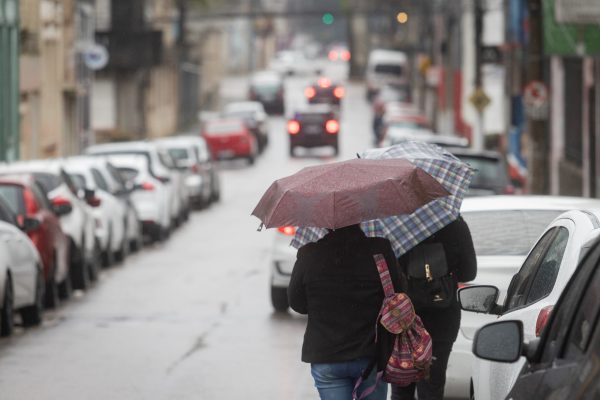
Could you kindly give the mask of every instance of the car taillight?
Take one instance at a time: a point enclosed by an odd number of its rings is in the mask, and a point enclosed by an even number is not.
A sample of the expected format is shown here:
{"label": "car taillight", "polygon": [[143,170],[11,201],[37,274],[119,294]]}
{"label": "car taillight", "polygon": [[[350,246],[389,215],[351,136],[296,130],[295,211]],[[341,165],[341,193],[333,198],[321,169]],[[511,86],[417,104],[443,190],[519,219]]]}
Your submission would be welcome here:
{"label": "car taillight", "polygon": [[333,50],[332,50],[328,52],[328,57],[330,61],[336,61],[338,59],[338,55],[337,51]]}
{"label": "car taillight", "polygon": [[298,121],[294,120],[290,120],[287,126],[289,134],[295,135],[296,134],[300,132],[300,124]]}
{"label": "car taillight", "polygon": [[316,90],[312,87],[307,87],[304,91],[305,97],[309,99],[314,98],[316,94]]}
{"label": "car taillight", "polygon": [[278,230],[281,233],[288,236],[294,236],[296,232],[296,227],[292,226],[285,226],[283,227],[279,227]]}
{"label": "car taillight", "polygon": [[341,54],[341,59],[344,61],[349,61],[351,58],[351,53],[347,50],[343,50]]}
{"label": "car taillight", "polygon": [[52,205],[57,206],[71,206],[71,204],[70,200],[64,197],[59,196],[51,200]]}
{"label": "car taillight", "polygon": [[331,119],[333,120],[328,120],[325,125],[325,129],[327,133],[331,134],[335,134],[338,133],[339,129],[339,124],[337,120],[335,120]]}
{"label": "car taillight", "polygon": [[334,96],[339,99],[340,99],[344,96],[345,92],[344,88],[342,87],[336,87],[333,92]]}
{"label": "car taillight", "polygon": [[32,192],[28,189],[25,189],[23,192],[24,203],[26,212],[28,215],[32,215],[38,212],[38,207]]}
{"label": "car taillight", "polygon": [[547,306],[540,310],[536,323],[535,331],[536,337],[540,337],[543,330],[547,324],[553,307],[551,304],[551,306]]}
{"label": "car taillight", "polygon": [[142,190],[147,191],[152,191],[155,189],[155,185],[153,183],[149,182],[143,182],[140,186]]}
{"label": "car taillight", "polygon": [[331,81],[327,78],[320,78],[318,81],[318,83],[319,87],[324,88],[329,88],[331,85]]}

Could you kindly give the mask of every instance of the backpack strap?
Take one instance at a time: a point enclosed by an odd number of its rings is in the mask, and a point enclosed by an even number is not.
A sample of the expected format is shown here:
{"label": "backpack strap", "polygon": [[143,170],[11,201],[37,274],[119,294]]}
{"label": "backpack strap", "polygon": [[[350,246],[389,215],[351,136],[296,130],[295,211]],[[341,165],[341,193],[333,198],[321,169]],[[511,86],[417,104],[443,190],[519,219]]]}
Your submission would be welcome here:
{"label": "backpack strap", "polygon": [[384,256],[381,253],[373,255],[374,262],[375,261],[383,288],[385,296],[386,297],[393,295],[395,292],[392,280],[389,271],[387,263]]}

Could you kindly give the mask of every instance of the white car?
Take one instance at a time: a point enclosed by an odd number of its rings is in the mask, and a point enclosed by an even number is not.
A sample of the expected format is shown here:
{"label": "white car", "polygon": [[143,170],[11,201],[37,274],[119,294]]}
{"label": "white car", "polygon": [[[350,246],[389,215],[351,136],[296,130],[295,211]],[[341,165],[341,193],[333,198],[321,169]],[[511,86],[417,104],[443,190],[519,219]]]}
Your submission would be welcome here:
{"label": "white car", "polygon": [[273,308],[279,312],[284,312],[288,310],[289,306],[287,295],[287,290],[292,272],[296,259],[297,249],[291,246],[290,244],[296,232],[296,227],[289,226],[280,227],[276,230],[271,253],[270,293]]}
{"label": "white car", "polygon": [[17,225],[16,218],[4,201],[0,199],[0,336],[9,336],[13,330],[13,316],[15,310],[19,312],[24,326],[31,326],[40,324],[42,320],[44,296],[44,278],[40,256],[36,248],[24,231],[35,228],[39,221],[30,218],[24,219],[21,230]]}
{"label": "white car", "polygon": [[[600,201],[574,197],[546,196],[484,196],[464,199],[460,212],[468,225],[472,236],[477,257],[478,270],[476,279],[467,285],[490,284],[499,288],[501,297],[504,298],[512,277],[518,270],[532,246],[551,221],[566,210],[600,207]],[[495,320],[495,316],[463,311],[459,333],[449,359],[447,373],[445,392],[448,397],[469,398],[471,382],[471,369],[474,359],[471,349],[475,331],[486,323]]]}
{"label": "white car", "polygon": [[169,196],[168,204],[170,209],[171,221],[171,225],[177,226],[189,216],[189,197],[185,185],[183,175],[177,170],[171,157],[165,149],[155,142],[139,141],[132,141],[130,142],[123,142],[102,144],[91,146],[86,149],[86,154],[93,155],[141,155],[147,158],[147,164],[148,172],[156,179],[162,182],[166,188]]}
{"label": "white car", "polygon": [[211,203],[220,199],[220,182],[218,172],[206,142],[201,136],[189,136],[171,137],[157,140],[161,145],[165,147],[173,159],[177,167],[185,173],[185,184],[186,184],[191,203],[201,208],[210,205]]}
{"label": "white car", "polygon": [[269,69],[277,72],[281,74],[290,76],[295,75],[319,74],[322,68],[316,67],[313,61],[307,59],[301,51],[293,50],[283,50],[278,52],[269,64]]}
{"label": "white car", "polygon": [[172,226],[172,220],[170,202],[174,195],[172,188],[165,180],[159,179],[151,173],[148,157],[142,154],[113,154],[105,157],[111,164],[115,166],[120,174],[133,190],[130,195],[131,200],[138,214],[142,227],[143,234],[150,237],[152,241],[158,241],[166,239],[170,233]]}
{"label": "white car", "polygon": [[[589,200],[590,206],[566,212],[557,217],[546,229],[530,251],[518,272],[512,277],[504,301],[498,301],[501,290],[494,285],[475,286],[461,289],[458,294],[463,309],[487,313],[495,320],[520,320],[523,324],[525,342],[536,339],[545,325],[552,309],[586,249],[600,234],[600,201]],[[475,358],[472,370],[472,383],[473,397],[478,400],[505,399],[523,367],[524,360],[509,364],[487,361]]]}
{"label": "white car", "polygon": [[70,296],[71,286],[77,289],[87,289],[97,272],[97,255],[98,251],[92,209],[79,195],[78,188],[65,171],[61,160],[36,160],[12,163],[0,166],[0,174],[29,173],[33,174],[45,191],[45,194],[56,210],[65,210],[60,212],[60,222],[63,232],[68,236],[70,244],[69,249],[70,258],[69,279],[65,279],[59,286],[59,294],[62,299]]}
{"label": "white car", "polygon": [[111,265],[114,259],[121,261],[127,253],[129,246],[126,229],[127,225],[127,211],[124,205],[113,194],[100,170],[99,164],[103,160],[93,157],[73,157],[65,160],[64,165],[65,170],[81,191],[92,192],[99,200],[93,210],[95,222],[95,232],[98,239],[102,253],[103,264],[106,266]]}

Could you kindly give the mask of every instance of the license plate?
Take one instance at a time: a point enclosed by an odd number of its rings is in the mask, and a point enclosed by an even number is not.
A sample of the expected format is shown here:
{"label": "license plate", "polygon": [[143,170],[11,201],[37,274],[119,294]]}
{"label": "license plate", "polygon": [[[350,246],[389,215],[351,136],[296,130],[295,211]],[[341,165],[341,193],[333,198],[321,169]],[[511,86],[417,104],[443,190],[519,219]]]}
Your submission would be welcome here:
{"label": "license plate", "polygon": [[305,128],[305,132],[308,134],[318,134],[322,132],[322,130],[321,126],[315,125],[311,125],[313,126],[306,126]]}

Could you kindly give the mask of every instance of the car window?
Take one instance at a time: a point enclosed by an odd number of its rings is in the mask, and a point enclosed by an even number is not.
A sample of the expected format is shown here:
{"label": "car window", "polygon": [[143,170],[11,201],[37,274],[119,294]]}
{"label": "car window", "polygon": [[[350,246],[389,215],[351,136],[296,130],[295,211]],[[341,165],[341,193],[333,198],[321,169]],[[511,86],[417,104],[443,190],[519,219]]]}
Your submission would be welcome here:
{"label": "car window", "polygon": [[45,193],[39,183],[34,181],[31,186],[30,188],[32,192],[34,197],[41,208],[50,209],[51,209],[51,205]]}
{"label": "car window", "polygon": [[188,160],[189,158],[188,149],[184,147],[180,148],[169,148],[168,151],[169,155],[176,161]]}
{"label": "car window", "polygon": [[567,228],[559,227],[557,233],[549,247],[547,252],[541,261],[537,270],[535,277],[532,282],[525,304],[531,304],[546,296],[551,293],[555,283],[564,254],[569,238],[569,233]]}
{"label": "car window", "polygon": [[138,175],[139,175],[139,171],[137,169],[129,167],[121,167],[117,168],[119,172],[123,177],[126,181],[128,181],[133,182]]}
{"label": "car window", "polygon": [[75,185],[80,189],[85,189],[88,187],[85,176],[82,174],[70,174],[70,177]]}
{"label": "car window", "polygon": [[103,176],[97,169],[93,168],[91,168],[91,170],[92,176],[97,187],[104,191],[109,192],[110,194],[111,191],[107,182]]}
{"label": "car window", "polygon": [[36,179],[42,186],[45,192],[47,193],[52,191],[61,185],[62,181],[60,177],[56,175],[47,173],[35,173],[34,175]]}
{"label": "car window", "polygon": [[463,155],[458,154],[458,158],[467,163],[476,170],[471,183],[471,186],[490,184],[504,184],[506,180],[507,172],[505,169],[503,161],[494,158]]}
{"label": "car window", "polygon": [[375,73],[387,74],[401,76],[403,73],[403,67],[399,65],[393,64],[377,64],[374,69]]}
{"label": "car window", "polygon": [[159,162],[165,167],[169,169],[171,169],[175,168],[175,166],[173,162],[173,160],[167,152],[163,151],[157,151]]}
{"label": "car window", "polygon": [[526,300],[527,290],[536,274],[538,265],[548,250],[548,246],[556,234],[557,228],[553,228],[544,234],[532,250],[519,271],[513,278],[509,286],[505,303],[505,308],[504,312],[508,312],[516,308],[518,308],[526,304]]}
{"label": "car window", "polygon": [[75,195],[77,195],[77,187],[68,174],[63,171],[61,171],[60,174],[61,177],[71,192],[72,193]]}
{"label": "car window", "polygon": [[[564,211],[560,210],[510,210],[504,211],[490,210],[488,211],[479,211],[463,212],[462,216],[467,223],[471,232],[476,253],[479,256],[509,255],[514,256],[525,256],[548,225],[559,215]],[[514,232],[519,232],[518,236]]]}
{"label": "car window", "polygon": [[13,213],[4,201],[0,201],[0,220],[16,226],[17,224],[15,217]]}
{"label": "car window", "polygon": [[23,191],[21,186],[10,184],[2,184],[0,187],[0,196],[4,201],[7,206],[15,213],[20,215],[25,213],[25,207],[23,199]]}

